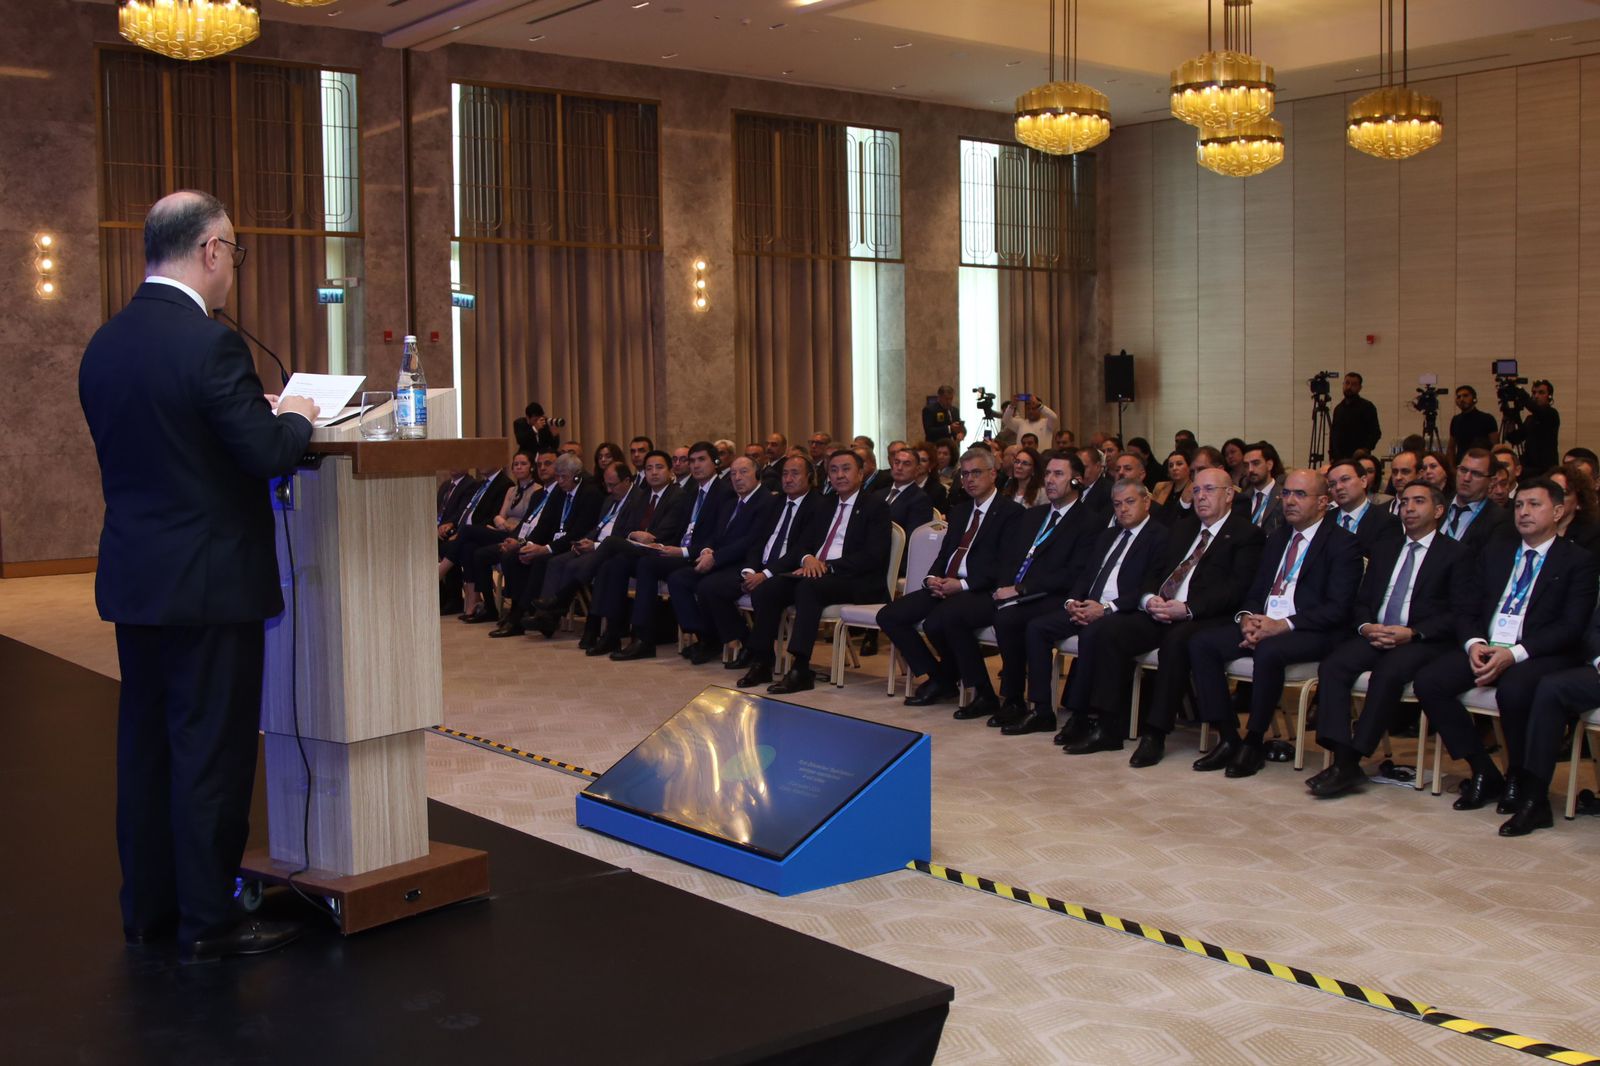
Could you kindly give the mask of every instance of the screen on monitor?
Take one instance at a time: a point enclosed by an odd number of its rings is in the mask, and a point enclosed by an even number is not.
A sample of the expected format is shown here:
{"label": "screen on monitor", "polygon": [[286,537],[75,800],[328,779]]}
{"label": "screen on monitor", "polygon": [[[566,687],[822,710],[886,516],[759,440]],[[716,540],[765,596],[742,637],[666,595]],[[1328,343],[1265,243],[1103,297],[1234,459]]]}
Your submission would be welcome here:
{"label": "screen on monitor", "polygon": [[920,733],[722,688],[709,688],[657,729],[585,790],[585,796],[781,860],[920,738]]}

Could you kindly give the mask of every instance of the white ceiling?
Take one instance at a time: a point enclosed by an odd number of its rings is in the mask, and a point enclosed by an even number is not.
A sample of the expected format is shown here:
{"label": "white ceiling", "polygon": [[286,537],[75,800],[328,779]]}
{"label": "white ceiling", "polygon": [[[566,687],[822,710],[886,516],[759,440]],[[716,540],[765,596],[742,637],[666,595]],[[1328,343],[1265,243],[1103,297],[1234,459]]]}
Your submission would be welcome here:
{"label": "white ceiling", "polygon": [[[429,50],[457,42],[747,76],[887,94],[995,110],[1008,110],[1016,95],[1046,78],[1047,0],[648,0],[342,0],[320,8],[293,8],[277,0],[260,0],[266,20],[279,19],[381,33],[389,46]],[[1409,34],[1412,80],[1600,52],[1600,0],[1410,0]],[[1206,48],[1206,0],[1080,0],[1079,78],[1107,92],[1120,124],[1162,117],[1170,68]],[[1255,0],[1254,52],[1276,67],[1282,100],[1376,85],[1379,0]],[[1216,47],[1221,48],[1222,4],[1216,0]]]}

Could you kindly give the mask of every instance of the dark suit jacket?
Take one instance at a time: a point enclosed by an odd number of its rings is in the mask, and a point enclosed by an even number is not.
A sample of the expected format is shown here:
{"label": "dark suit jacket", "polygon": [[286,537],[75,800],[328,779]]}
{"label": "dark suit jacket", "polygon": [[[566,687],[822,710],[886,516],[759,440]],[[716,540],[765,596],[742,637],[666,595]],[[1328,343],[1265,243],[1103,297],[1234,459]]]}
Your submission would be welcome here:
{"label": "dark suit jacket", "polygon": [[[832,498],[824,498],[819,492],[811,491],[802,498],[788,534],[788,550],[777,559],[770,568],[773,574],[793,572],[811,546],[820,543],[833,516],[835,504]],[[763,554],[767,544],[781,524],[789,499],[781,494],[755,531],[744,558],[743,568],[753,570],[768,569]]]}
{"label": "dark suit jacket", "polygon": [[[741,508],[738,495],[732,491],[720,496],[716,513],[709,520],[701,519],[711,535],[708,545],[714,552],[713,571],[742,564],[750,550],[757,531],[767,526],[770,513],[775,509],[780,497],[759,485]],[[695,539],[700,540],[698,526]],[[765,543],[764,537],[755,550]]]}
{"label": "dark suit jacket", "polygon": [[[694,507],[701,488],[692,481],[682,489],[682,495],[686,501],[683,525],[674,539],[662,542],[677,545],[686,533],[691,537],[687,546],[689,558],[695,559],[701,550],[710,546],[718,527],[716,518],[726,500],[736,496],[724,477],[713,477],[705,488],[706,495],[698,517],[693,516]],[[692,518],[695,526],[690,530],[688,524]]]}
{"label": "dark suit jacket", "polygon": [[[1248,516],[1233,512],[1224,523],[1191,574],[1186,605],[1195,619],[1231,617],[1247,595],[1262,553],[1263,537],[1260,530],[1249,522]],[[1157,594],[1165,581],[1185,559],[1201,528],[1200,519],[1192,513],[1170,527],[1165,558],[1147,574],[1142,593]]]}
{"label": "dark suit jacket", "polygon": [[[1362,557],[1370,560],[1375,550],[1383,543],[1404,535],[1399,519],[1376,503],[1370,503],[1353,533],[1360,546]],[[1338,524],[1342,512],[1337,506],[1327,514],[1327,521]]]}
{"label": "dark suit jacket", "polygon": [[518,450],[525,452],[532,458],[541,452],[554,452],[559,450],[560,436],[548,426],[535,431],[525,417],[517,417],[513,423],[513,431],[517,441]]}
{"label": "dark suit jacket", "polygon": [[[1457,639],[1458,617],[1472,614],[1475,604],[1475,590],[1468,553],[1460,543],[1436,533],[1419,570],[1413,575],[1411,600],[1407,624],[1418,642],[1433,642]],[[1351,621],[1354,627],[1379,622],[1383,599],[1399,558],[1411,542],[1403,536],[1387,539],[1374,551],[1357,593]]]}
{"label": "dark suit jacket", "polygon": [[1114,480],[1108,475],[1103,474],[1100,478],[1090,485],[1084,487],[1081,491],[1081,502],[1087,505],[1089,509],[1097,511],[1103,514],[1109,514],[1111,509],[1111,491]]}
{"label": "dark suit jacket", "polygon": [[886,492],[892,484],[892,477],[889,471],[882,469],[877,469],[869,476],[865,478],[861,491],[866,493],[879,494]]}
{"label": "dark suit jacket", "polygon": [[[1362,578],[1362,554],[1357,537],[1338,528],[1333,521],[1325,517],[1304,552],[1294,589],[1295,614],[1289,617],[1297,632],[1328,632],[1342,629],[1348,621],[1357,588]],[[1252,586],[1239,610],[1257,614],[1265,612],[1268,596],[1295,532],[1286,522],[1265,540]]]}
{"label": "dark suit jacket", "polygon": [[[860,582],[863,589],[882,590],[887,594],[885,577],[892,540],[889,511],[881,499],[858,491],[852,504],[853,511],[844,534],[841,556],[828,563],[829,573]],[[822,549],[837,513],[838,497],[836,493],[826,499],[825,520],[816,523],[801,555],[817,555]]]}
{"label": "dark suit jacket", "polygon": [[[1154,514],[1124,551],[1118,578],[1118,597],[1113,603],[1116,611],[1137,611],[1144,586],[1152,569],[1165,558],[1169,541],[1169,526],[1154,520]],[[1124,530],[1118,526],[1101,530],[1092,547],[1088,551],[1076,585],[1072,589],[1071,598],[1081,600],[1088,599],[1091,588],[1113,545]]]}
{"label": "dark suit jacket", "polygon": [[927,496],[932,507],[943,513],[947,508],[949,492],[937,474],[930,474],[923,485],[919,486]]}
{"label": "dark suit jacket", "polygon": [[[1481,551],[1491,541],[1505,532],[1514,531],[1513,516],[1510,508],[1498,506],[1492,501],[1487,501],[1468,527],[1460,542],[1471,552]],[[1453,497],[1441,521],[1441,530],[1450,524],[1451,508],[1457,504]]]}
{"label": "dark suit jacket", "polygon": [[[580,479],[574,491],[570,510],[567,509],[567,493],[557,487],[552,490],[554,494],[528,540],[551,547],[552,554],[562,554],[596,525],[606,500],[606,494],[588,474]],[[562,512],[566,511],[566,523],[562,522]]]}
{"label": "dark suit jacket", "polygon": [[188,295],[171,286],[145,282],[126,307],[101,326],[89,342],[79,369],[79,395],[99,460],[105,511],[96,579],[96,599],[101,616],[111,622],[144,625],[197,625],[253,622],[282,612],[269,479],[290,472],[311,438],[311,423],[295,415],[276,417],[266,402],[249,350],[239,335],[208,317]]}
{"label": "dark suit jacket", "polygon": [[924,406],[922,413],[923,435],[926,441],[935,442],[952,436],[951,425],[960,419],[958,410],[935,403]]}
{"label": "dark suit jacket", "polygon": [[[986,592],[1009,583],[1016,569],[1002,573],[1002,552],[1009,536],[1008,526],[1026,512],[1015,500],[1006,497],[997,490],[991,498],[965,560],[968,590]],[[970,524],[975,503],[970,497],[962,497],[952,508],[947,517],[948,526],[938,554],[929,570],[929,576],[941,577],[945,575],[950,560]]]}
{"label": "dark suit jacket", "polygon": [[453,484],[448,481],[441,483],[436,494],[437,507],[436,511],[438,524],[459,524],[461,513],[471,499],[481,482],[470,475],[463,475],[459,481]]}
{"label": "dark suit jacket", "polygon": [[1329,436],[1329,459],[1334,460],[1349,458],[1358,450],[1374,448],[1382,436],[1377,409],[1373,403],[1360,395],[1344,398],[1333,408]]}
{"label": "dark suit jacket", "polygon": [[[1065,596],[1076,584],[1082,570],[1088,562],[1091,548],[1104,528],[1103,515],[1086,507],[1081,500],[1075,502],[1047,539],[1040,544],[1023,580],[1017,584],[1019,595],[1025,596],[1040,593]],[[997,586],[1012,585],[1035,538],[1047,523],[1053,508],[1047,503],[1025,510],[1010,522],[998,569]]]}
{"label": "dark suit jacket", "polygon": [[[1531,657],[1576,653],[1583,648],[1591,615],[1595,607],[1600,569],[1592,555],[1559,536],[1552,543],[1523,612],[1524,620],[1520,642]],[[1521,538],[1513,532],[1494,538],[1476,557],[1476,603],[1472,614],[1461,620],[1461,640],[1489,639],[1493,621],[1523,548]],[[1470,545],[1463,545],[1471,559],[1474,555]]]}
{"label": "dark suit jacket", "polygon": [[675,483],[669,483],[663,491],[648,527],[644,526],[643,519],[652,491],[640,479],[641,491],[630,493],[614,526],[611,539],[625,539],[632,533],[642,529],[653,534],[658,542],[676,544],[687,525],[692,504],[691,494],[683,492]]}
{"label": "dark suit jacket", "polygon": [[[1265,537],[1269,536],[1283,524],[1282,501],[1281,497],[1282,483],[1281,479],[1274,482],[1261,520],[1257,525]],[[1254,510],[1255,500],[1254,490],[1240,486],[1237,492],[1233,506],[1234,513],[1242,515],[1246,521],[1250,521]]]}
{"label": "dark suit jacket", "polygon": [[908,534],[917,528],[932,521],[934,506],[924,491],[913,483],[900,493],[892,503],[888,503],[888,496],[894,487],[892,483],[878,494],[889,506],[892,521],[897,524]]}
{"label": "dark suit jacket", "polygon": [[501,469],[494,474],[469,518],[469,524],[484,526],[489,525],[498,514],[506,493],[512,487],[513,482],[505,470]]}

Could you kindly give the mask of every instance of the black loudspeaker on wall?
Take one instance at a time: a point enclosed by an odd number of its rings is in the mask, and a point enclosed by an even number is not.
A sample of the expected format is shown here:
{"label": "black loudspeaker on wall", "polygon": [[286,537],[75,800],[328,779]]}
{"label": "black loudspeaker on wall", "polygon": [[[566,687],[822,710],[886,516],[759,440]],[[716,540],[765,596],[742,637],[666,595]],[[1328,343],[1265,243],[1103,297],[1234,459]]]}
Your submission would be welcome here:
{"label": "black loudspeaker on wall", "polygon": [[1104,355],[1104,386],[1106,403],[1131,402],[1135,399],[1134,357],[1123,350],[1116,355],[1108,354]]}

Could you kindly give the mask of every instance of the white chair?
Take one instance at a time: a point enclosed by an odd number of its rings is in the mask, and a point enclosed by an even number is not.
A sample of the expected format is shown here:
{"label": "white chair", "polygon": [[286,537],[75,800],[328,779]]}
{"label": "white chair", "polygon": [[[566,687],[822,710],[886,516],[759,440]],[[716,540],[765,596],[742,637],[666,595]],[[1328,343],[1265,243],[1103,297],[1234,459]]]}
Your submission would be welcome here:
{"label": "white chair", "polygon": [[[1423,770],[1424,757],[1428,736],[1428,726],[1426,715],[1419,717],[1419,729],[1417,741],[1417,771],[1414,786],[1416,790],[1420,791],[1427,787]],[[1352,699],[1359,702],[1360,708],[1364,711],[1372,671],[1365,671],[1358,675],[1352,685],[1351,692]],[[1417,702],[1411,683],[1407,683],[1404,687],[1400,698],[1400,702]],[[1324,751],[1323,768],[1326,769],[1331,762],[1332,757],[1330,752]],[[1390,757],[1388,733],[1384,734],[1385,757]],[[1435,795],[1440,791],[1436,780],[1435,780]]]}
{"label": "white chair", "polygon": [[[905,537],[906,575],[904,589],[919,589],[940,550],[947,526],[942,522],[937,520],[918,527]],[[841,616],[846,626],[878,629],[876,614],[885,604],[841,605]],[[886,695],[895,695],[897,655],[894,645],[890,641],[888,649]],[[907,674],[906,695],[911,695],[911,677]]]}
{"label": "white chair", "polygon": [[[1292,685],[1298,688],[1296,725],[1294,731],[1294,769],[1301,770],[1304,765],[1304,738],[1309,706],[1318,684],[1317,672],[1319,663],[1314,662],[1288,665],[1285,672],[1284,692],[1286,697]],[[1228,678],[1235,681],[1253,681],[1253,657],[1241,657],[1227,663],[1225,669]]]}
{"label": "white chair", "polygon": [[[831,624],[833,649],[830,667],[830,679],[835,687],[843,687],[846,658],[852,667],[859,667],[859,658],[849,640],[848,626],[877,629],[876,613],[884,604],[836,604],[824,608],[820,621],[825,627]],[[907,534],[897,523],[891,523],[891,543],[885,585],[892,593],[907,546]],[[893,647],[891,642],[890,650],[889,671],[892,687],[893,669]],[[792,607],[785,617],[792,617]]]}
{"label": "white chair", "polygon": [[[1578,771],[1581,758],[1583,739],[1586,732],[1600,736],[1600,708],[1583,713],[1574,725],[1572,743],[1569,754],[1569,769],[1564,817],[1569,820],[1575,818],[1578,789]],[[1461,696],[1463,704],[1471,714],[1486,716],[1493,719],[1496,738],[1503,750],[1505,743],[1495,687],[1474,687]],[[1442,756],[1442,738],[1436,736],[1434,754],[1435,795],[1442,791],[1439,784]],[[1591,737],[1591,752],[1596,764],[1597,779],[1600,779],[1600,755]]]}
{"label": "white chair", "polygon": [[1591,757],[1595,764],[1597,784],[1600,784],[1600,708],[1584,713],[1574,725],[1570,761],[1565,818],[1570,821],[1575,817],[1578,792],[1578,768],[1581,757],[1584,734],[1588,733]]}

